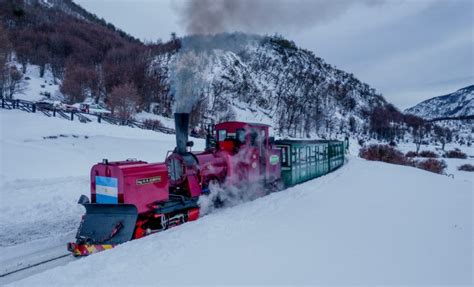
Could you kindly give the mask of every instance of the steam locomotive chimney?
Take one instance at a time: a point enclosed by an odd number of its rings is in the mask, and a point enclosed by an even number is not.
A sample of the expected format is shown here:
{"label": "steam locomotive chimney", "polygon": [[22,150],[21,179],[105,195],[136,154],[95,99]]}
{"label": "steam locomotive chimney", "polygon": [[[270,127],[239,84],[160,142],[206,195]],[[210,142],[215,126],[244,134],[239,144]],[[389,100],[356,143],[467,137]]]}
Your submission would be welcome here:
{"label": "steam locomotive chimney", "polygon": [[189,113],[176,113],[174,114],[175,120],[176,140],[177,148],[177,153],[182,154],[186,153],[187,149],[186,150],[188,139],[188,135],[189,117]]}

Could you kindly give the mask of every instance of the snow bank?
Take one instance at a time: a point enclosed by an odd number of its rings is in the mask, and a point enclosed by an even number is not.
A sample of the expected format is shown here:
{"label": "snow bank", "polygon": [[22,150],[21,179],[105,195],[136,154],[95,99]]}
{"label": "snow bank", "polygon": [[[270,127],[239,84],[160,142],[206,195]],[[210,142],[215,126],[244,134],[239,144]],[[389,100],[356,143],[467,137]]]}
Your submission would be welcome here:
{"label": "snow bank", "polygon": [[16,282],[13,286],[55,286],[76,285],[93,286],[182,285],[186,284],[203,285],[239,284],[244,285],[359,284],[363,285],[382,284],[444,284],[451,285],[472,283],[472,183],[453,179],[412,168],[352,158],[348,164],[332,174],[239,206],[219,211],[194,222],[120,246],[116,248]]}

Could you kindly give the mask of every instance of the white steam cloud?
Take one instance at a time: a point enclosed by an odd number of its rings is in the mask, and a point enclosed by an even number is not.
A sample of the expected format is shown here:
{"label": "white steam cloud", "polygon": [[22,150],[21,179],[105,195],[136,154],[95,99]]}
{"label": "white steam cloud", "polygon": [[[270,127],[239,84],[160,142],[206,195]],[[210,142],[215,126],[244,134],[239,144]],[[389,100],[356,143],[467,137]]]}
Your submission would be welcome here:
{"label": "white steam cloud", "polygon": [[176,54],[171,64],[171,90],[174,96],[174,112],[179,113],[189,113],[200,97],[200,93],[203,87],[204,81],[202,77],[202,72],[205,68],[207,64],[207,56],[203,53],[190,50],[183,50]]}
{"label": "white steam cloud", "polygon": [[[202,215],[212,213],[216,208],[215,203],[218,202],[220,206],[218,207],[230,207],[238,205],[245,202],[251,201],[266,195],[270,192],[269,188],[264,186],[263,181],[264,179],[262,175],[257,174],[250,176],[253,163],[258,165],[258,158],[252,157],[251,149],[247,148],[242,148],[237,154],[232,157],[231,164],[237,173],[233,173],[233,177],[227,177],[225,183],[221,185],[217,183],[209,185],[210,194],[199,198],[199,203]],[[243,177],[238,175],[239,172],[242,172]]]}

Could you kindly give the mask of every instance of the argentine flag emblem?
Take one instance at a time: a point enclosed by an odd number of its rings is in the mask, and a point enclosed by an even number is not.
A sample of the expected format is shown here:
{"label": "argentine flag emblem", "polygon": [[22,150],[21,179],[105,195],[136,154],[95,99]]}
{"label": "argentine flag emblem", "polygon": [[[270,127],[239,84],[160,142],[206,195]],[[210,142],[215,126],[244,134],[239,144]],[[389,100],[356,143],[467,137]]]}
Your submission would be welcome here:
{"label": "argentine flag emblem", "polygon": [[118,178],[105,177],[101,176],[96,176],[96,203],[111,204],[118,204]]}

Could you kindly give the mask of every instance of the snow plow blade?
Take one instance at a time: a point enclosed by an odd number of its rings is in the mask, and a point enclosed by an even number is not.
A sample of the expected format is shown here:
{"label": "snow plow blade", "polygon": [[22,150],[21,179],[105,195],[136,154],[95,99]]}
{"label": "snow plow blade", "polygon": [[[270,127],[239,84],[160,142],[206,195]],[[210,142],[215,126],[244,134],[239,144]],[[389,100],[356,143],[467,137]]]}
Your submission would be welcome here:
{"label": "snow plow blade", "polygon": [[86,203],[82,204],[86,209],[86,213],[83,217],[76,236],[76,243],[68,243],[68,250],[77,256],[82,256],[87,255],[111,248],[116,245],[123,243],[132,239],[134,232],[138,216],[137,208],[133,205],[127,204],[94,204]]}

